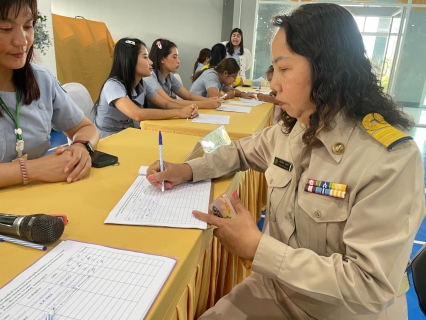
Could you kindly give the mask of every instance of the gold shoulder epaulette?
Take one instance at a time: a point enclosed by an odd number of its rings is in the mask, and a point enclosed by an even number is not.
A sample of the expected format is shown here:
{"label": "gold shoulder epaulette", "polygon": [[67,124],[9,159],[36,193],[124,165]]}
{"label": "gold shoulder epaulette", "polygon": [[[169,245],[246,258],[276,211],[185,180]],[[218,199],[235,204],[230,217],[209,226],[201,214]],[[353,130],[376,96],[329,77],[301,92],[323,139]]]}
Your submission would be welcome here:
{"label": "gold shoulder epaulette", "polygon": [[375,139],[383,145],[389,150],[390,150],[398,144],[404,141],[413,139],[412,137],[392,126],[384,120],[383,116],[377,113],[370,113],[363,118],[362,124],[366,131]]}

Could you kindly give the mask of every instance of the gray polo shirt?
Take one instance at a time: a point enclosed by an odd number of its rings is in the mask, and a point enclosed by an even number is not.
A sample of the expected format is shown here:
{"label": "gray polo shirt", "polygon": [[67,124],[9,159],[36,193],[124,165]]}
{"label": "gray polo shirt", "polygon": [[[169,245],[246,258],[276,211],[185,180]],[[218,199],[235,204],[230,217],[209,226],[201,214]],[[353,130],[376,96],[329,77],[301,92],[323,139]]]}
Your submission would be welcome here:
{"label": "gray polo shirt", "polygon": [[[182,88],[183,86],[174,76],[171,72],[165,79],[160,71],[157,79],[155,72],[152,72],[152,75],[143,79],[153,90],[162,89],[172,98],[175,99],[176,97],[174,94]],[[159,108],[149,101],[148,102],[148,107],[151,108]]]}
{"label": "gray polo shirt", "polygon": [[[31,63],[40,91],[40,99],[33,102],[29,105],[20,104],[20,125],[24,142],[24,148],[23,153],[28,155],[28,159],[36,159],[41,157],[46,153],[50,146],[50,135],[52,128],[58,131],[63,131],[68,130],[78,125],[83,120],[84,114],[80,108],[76,105],[62,88],[54,76],[47,69]],[[8,115],[3,110],[0,119],[0,163],[10,162],[17,157],[16,146],[16,136],[14,133],[15,125]],[[4,102],[8,107],[15,118],[16,116],[16,101],[15,92],[8,92],[0,91],[0,95]]]}
{"label": "gray polo shirt", "polygon": [[[140,128],[140,124],[127,116],[115,107],[113,101],[118,100],[116,99],[127,97],[126,90],[122,83],[115,79],[108,79],[102,89],[97,110],[97,114],[94,119],[94,124],[98,129],[101,138],[108,136],[130,127],[136,128]],[[140,82],[138,85],[139,94],[138,95],[134,89],[133,91],[131,99],[138,107],[143,108],[145,99],[149,100],[155,97],[158,94],[142,80],[143,86]]]}
{"label": "gray polo shirt", "polygon": [[218,73],[212,68],[205,70],[196,80],[192,85],[190,89],[190,92],[197,94],[204,97],[207,97],[207,89],[212,88],[217,88],[219,92],[223,90],[228,90],[228,86],[225,85],[220,83]]}

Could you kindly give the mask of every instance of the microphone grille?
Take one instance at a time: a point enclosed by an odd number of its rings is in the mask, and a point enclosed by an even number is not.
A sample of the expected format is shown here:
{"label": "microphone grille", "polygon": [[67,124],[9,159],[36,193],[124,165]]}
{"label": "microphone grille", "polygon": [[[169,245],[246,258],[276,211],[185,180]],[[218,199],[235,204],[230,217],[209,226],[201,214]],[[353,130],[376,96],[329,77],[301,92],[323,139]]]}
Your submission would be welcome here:
{"label": "microphone grille", "polygon": [[20,224],[19,231],[20,235],[30,241],[38,243],[49,243],[57,241],[63,233],[64,229],[64,223],[61,217],[55,217],[44,214],[33,214],[25,217]]}

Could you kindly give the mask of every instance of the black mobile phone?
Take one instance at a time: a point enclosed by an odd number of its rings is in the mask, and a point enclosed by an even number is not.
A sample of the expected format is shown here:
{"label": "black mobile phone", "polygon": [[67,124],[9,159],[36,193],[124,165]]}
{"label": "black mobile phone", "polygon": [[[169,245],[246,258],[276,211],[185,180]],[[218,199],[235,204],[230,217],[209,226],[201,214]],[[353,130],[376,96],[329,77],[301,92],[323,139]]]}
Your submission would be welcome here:
{"label": "black mobile phone", "polygon": [[92,166],[96,168],[101,168],[110,165],[116,164],[118,161],[118,157],[113,155],[109,154],[96,150],[91,154],[91,156]]}

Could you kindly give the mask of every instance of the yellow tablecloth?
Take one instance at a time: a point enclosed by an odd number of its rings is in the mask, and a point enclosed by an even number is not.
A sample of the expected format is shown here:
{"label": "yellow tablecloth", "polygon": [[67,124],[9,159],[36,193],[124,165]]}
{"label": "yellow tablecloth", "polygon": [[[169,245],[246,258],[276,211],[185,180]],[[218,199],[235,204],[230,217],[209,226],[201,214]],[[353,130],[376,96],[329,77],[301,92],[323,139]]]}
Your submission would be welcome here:
{"label": "yellow tablecloth", "polygon": [[[272,125],[273,121],[273,114],[274,106],[270,103],[266,103],[253,107],[249,113],[242,113],[219,111],[212,109],[199,109],[199,114],[220,115],[230,115],[230,123],[224,126],[229,136],[233,140],[237,140],[251,135],[255,132],[259,132],[266,127]],[[170,132],[189,135],[194,135],[202,137],[217,128],[219,125],[215,124],[193,123],[192,120],[180,119],[170,119],[168,120],[147,120],[141,122],[141,128],[145,130],[152,130],[166,132]],[[234,100],[238,100],[236,97]]]}
{"label": "yellow tablecloth", "polygon": [[[246,270],[238,258],[230,254],[223,248],[218,240],[215,237],[212,252],[212,273],[210,279],[213,284],[211,289],[207,307],[211,307],[223,296],[230,292],[231,289],[251,274],[251,270]],[[266,103],[252,108],[249,114],[230,112],[226,112],[209,109],[200,109],[199,112],[205,114],[226,115],[230,115],[230,125],[224,125],[231,139],[235,140],[252,135],[273,123],[273,104]],[[260,218],[260,212],[266,205],[266,195],[267,185],[263,174],[250,169],[245,172],[238,173],[239,181],[238,188],[228,190],[238,190],[242,202],[245,206],[253,215],[257,222]],[[141,128],[147,130],[152,130],[177,133],[202,137],[218,127],[218,125],[193,123],[184,119],[173,119],[169,120],[150,120],[141,122]],[[182,315],[178,315],[173,319],[187,319]],[[199,305],[200,309],[204,310],[204,305]]]}
{"label": "yellow tablecloth", "polygon": [[[26,215],[36,213],[44,213],[48,214],[59,213],[66,214],[69,220],[61,239],[71,239],[131,250],[173,257],[177,259],[177,264],[147,316],[148,319],[189,319],[204,312],[206,308],[212,305],[213,298],[216,294],[215,278],[211,278],[212,261],[218,254],[212,243],[212,231],[170,228],[116,225],[107,225],[103,223],[106,217],[135,179],[140,166],[150,164],[158,158],[157,132],[129,129],[100,141],[98,149],[118,156],[120,164],[99,169],[93,168],[90,177],[76,183],[42,183],[32,182],[25,186],[18,186],[0,189],[1,212],[5,213]],[[45,252],[3,242],[0,246],[0,286],[4,285],[42,256]],[[164,133],[164,157],[169,161],[182,162],[199,138]],[[213,183],[212,197],[216,197],[223,193],[238,189],[241,184],[241,175],[237,175],[218,180]],[[48,245],[48,250],[54,247],[57,243]],[[214,259],[213,266],[222,262]]]}

